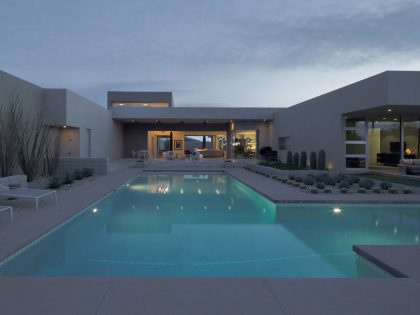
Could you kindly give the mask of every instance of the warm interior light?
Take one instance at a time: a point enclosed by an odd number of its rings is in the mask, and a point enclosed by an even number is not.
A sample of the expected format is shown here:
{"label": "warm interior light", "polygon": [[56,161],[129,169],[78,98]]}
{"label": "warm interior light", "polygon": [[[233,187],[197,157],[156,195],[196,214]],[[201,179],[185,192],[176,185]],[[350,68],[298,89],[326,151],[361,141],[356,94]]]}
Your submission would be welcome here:
{"label": "warm interior light", "polygon": [[66,124],[65,126],[64,124],[63,128],[67,128]]}
{"label": "warm interior light", "polygon": [[407,155],[409,155],[413,153],[414,152],[410,149],[409,148],[405,149],[404,153]]}
{"label": "warm interior light", "polygon": [[119,106],[123,106],[125,104],[121,103],[120,102]]}
{"label": "warm interior light", "polygon": [[393,110],[391,109],[386,110],[389,112],[390,112]]}
{"label": "warm interior light", "polygon": [[333,211],[335,213],[340,213],[343,211],[339,208],[334,208]]}

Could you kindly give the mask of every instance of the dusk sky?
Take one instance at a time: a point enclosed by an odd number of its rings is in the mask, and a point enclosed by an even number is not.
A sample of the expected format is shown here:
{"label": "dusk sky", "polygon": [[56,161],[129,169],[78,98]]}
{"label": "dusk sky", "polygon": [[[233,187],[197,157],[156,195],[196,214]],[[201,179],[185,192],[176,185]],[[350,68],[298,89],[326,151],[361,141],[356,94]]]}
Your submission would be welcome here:
{"label": "dusk sky", "polygon": [[420,1],[371,0],[355,1],[328,0],[316,1],[290,0],[222,0],[128,0],[123,1],[95,0],[50,1],[40,0],[20,1],[1,0],[0,5],[0,69],[46,88],[67,88],[105,106],[107,90],[173,91],[176,106],[221,106],[286,107],[386,70],[420,70]]}

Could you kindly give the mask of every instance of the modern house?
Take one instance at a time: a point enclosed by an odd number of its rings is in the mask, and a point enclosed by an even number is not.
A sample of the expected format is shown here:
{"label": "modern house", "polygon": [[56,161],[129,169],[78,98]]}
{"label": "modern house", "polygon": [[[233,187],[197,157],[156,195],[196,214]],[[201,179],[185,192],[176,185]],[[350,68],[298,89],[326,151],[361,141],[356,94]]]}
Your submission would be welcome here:
{"label": "modern house", "polygon": [[168,151],[173,151],[175,158],[182,158],[195,150],[201,153],[204,158],[258,158],[259,149],[268,145],[278,152],[278,158],[285,162],[288,151],[297,152],[326,150],[328,169],[364,170],[379,165],[395,166],[401,158],[418,158],[420,146],[420,72],[388,71],[287,108],[207,107],[175,107],[171,92],[126,92],[116,91],[108,92],[108,103],[106,108],[65,89],[45,89],[6,73],[0,70],[0,106],[6,105],[11,95],[20,95],[26,113],[31,116],[41,110],[46,124],[60,127],[61,139],[61,154],[63,158],[129,158],[141,151],[148,152],[150,158],[160,158]]}

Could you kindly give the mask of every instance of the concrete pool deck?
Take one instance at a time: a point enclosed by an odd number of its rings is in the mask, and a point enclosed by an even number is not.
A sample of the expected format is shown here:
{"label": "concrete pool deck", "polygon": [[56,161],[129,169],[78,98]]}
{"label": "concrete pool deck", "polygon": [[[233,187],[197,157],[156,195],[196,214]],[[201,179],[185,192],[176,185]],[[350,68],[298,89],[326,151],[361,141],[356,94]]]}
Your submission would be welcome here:
{"label": "concrete pool deck", "polygon": [[[396,270],[407,277],[403,278],[357,279],[327,279],[247,278],[151,278],[129,277],[0,277],[0,314],[157,314],[265,314],[420,314],[420,253],[419,246],[355,246],[355,251],[362,253],[368,258]],[[7,216],[0,218],[0,260],[34,240],[116,188],[139,173],[139,169],[126,169],[109,175],[100,177],[70,191],[60,191],[58,204],[47,202],[41,205],[39,212],[26,206],[16,210],[15,221],[11,224]],[[301,192],[286,185],[241,169],[225,169],[225,171],[257,190],[265,190],[265,194],[286,202],[301,201],[302,195],[309,197],[328,197],[324,194],[315,196]],[[388,197],[414,197],[405,195],[397,196]]]}

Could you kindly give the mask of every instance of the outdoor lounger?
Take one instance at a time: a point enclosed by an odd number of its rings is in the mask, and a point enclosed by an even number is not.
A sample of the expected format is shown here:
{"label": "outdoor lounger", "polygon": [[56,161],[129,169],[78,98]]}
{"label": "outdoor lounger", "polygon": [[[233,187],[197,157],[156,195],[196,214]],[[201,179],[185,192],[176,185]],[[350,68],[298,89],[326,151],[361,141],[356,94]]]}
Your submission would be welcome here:
{"label": "outdoor lounger", "polygon": [[25,188],[9,189],[9,188],[5,186],[0,184],[0,197],[6,197],[25,198],[34,199],[35,201],[35,207],[37,211],[39,208],[39,199],[52,195],[54,195],[56,203],[57,201],[57,196],[56,191],[47,190],[35,189]]}
{"label": "outdoor lounger", "polygon": [[4,211],[9,211],[10,213],[10,218],[13,223],[13,211],[12,207],[8,206],[0,205],[0,213]]}

